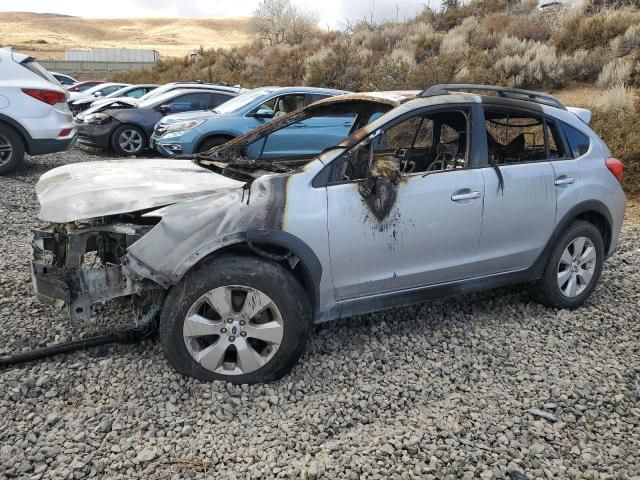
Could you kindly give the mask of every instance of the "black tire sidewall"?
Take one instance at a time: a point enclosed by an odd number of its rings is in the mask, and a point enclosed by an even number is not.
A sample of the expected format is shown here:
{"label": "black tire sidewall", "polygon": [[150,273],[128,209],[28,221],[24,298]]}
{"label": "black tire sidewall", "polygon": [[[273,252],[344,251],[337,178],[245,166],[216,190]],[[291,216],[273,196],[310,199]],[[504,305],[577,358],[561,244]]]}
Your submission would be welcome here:
{"label": "black tire sidewall", "polygon": [[[303,353],[311,323],[311,309],[306,292],[290,272],[277,263],[256,257],[228,255],[205,262],[193,269],[176,285],[170,290],[162,310],[159,329],[161,345],[167,359],[178,372],[204,381],[221,380],[236,384],[247,384],[269,382],[279,379],[293,367]],[[194,302],[207,292],[217,287],[235,284],[243,285],[255,288],[263,292],[273,300],[281,313],[284,327],[283,340],[278,350],[268,363],[256,371],[241,375],[223,375],[212,372],[202,367],[193,360],[184,342],[182,330],[185,317]]]}
{"label": "black tire sidewall", "polygon": [[11,159],[7,163],[0,165],[0,175],[14,171],[24,160],[25,150],[24,142],[22,138],[15,129],[5,124],[0,123],[0,132],[10,143],[13,151]]}
{"label": "black tire sidewall", "polygon": [[197,153],[203,153],[215,146],[219,146],[231,140],[229,138],[221,137],[211,137],[206,139],[199,145]]}
{"label": "black tire sidewall", "polygon": [[[541,300],[552,307],[573,309],[580,307],[591,294],[597,285],[601,274],[604,262],[604,241],[598,228],[589,222],[580,220],[572,223],[562,234],[558,239],[548,261],[540,287]],[[572,241],[581,236],[589,238],[593,243],[596,250],[596,264],[594,273],[589,285],[580,295],[572,298],[566,297],[561,291],[557,283],[557,269],[563,252]]]}
{"label": "black tire sidewall", "polygon": [[[117,128],[113,133],[111,139],[111,144],[112,148],[118,155],[123,156],[133,156],[138,155],[147,149],[148,144],[148,140],[146,134],[141,128],[131,124],[125,124]],[[142,138],[142,142],[141,147],[138,151],[134,153],[130,153],[123,150],[120,146],[118,140],[121,134],[127,130],[135,130],[140,134]]]}

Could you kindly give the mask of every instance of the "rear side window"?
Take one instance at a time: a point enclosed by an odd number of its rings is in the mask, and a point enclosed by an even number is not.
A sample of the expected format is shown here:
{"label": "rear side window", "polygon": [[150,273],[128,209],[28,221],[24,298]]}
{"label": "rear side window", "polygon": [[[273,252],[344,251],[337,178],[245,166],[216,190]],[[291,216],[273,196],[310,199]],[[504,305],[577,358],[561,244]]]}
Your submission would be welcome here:
{"label": "rear side window", "polygon": [[588,150],[590,145],[589,137],[573,127],[566,124],[563,124],[562,126],[570,148],[574,158],[584,155]]}
{"label": "rear side window", "polygon": [[527,113],[491,111],[485,112],[486,120],[486,128],[489,159],[492,163],[499,164],[522,163],[540,161],[548,159],[559,159],[567,157],[564,152],[562,140],[558,130],[553,122]]}

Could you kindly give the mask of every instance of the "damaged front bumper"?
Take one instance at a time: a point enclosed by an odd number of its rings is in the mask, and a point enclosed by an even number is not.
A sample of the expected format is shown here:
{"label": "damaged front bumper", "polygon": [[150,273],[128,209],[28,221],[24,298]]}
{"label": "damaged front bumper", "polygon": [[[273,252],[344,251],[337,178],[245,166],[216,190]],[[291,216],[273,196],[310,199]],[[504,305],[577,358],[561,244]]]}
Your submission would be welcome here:
{"label": "damaged front bumper", "polygon": [[128,271],[122,259],[126,252],[126,248],[147,232],[151,227],[128,224],[107,224],[82,228],[69,225],[62,226],[58,225],[33,230],[32,282],[37,298],[44,303],[58,307],[75,327],[88,322],[92,319],[92,305],[103,304],[116,298],[140,294],[147,291],[161,289],[160,285],[147,279],[141,278]]}

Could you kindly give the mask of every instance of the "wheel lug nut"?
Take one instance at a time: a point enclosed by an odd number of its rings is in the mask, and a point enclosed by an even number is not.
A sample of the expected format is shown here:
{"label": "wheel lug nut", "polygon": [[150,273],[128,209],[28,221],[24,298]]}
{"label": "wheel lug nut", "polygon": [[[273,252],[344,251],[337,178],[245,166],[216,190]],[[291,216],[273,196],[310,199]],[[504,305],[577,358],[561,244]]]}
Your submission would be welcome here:
{"label": "wheel lug nut", "polygon": [[242,331],[241,334],[242,337],[246,337],[247,333],[244,331]]}
{"label": "wheel lug nut", "polygon": [[229,341],[233,342],[234,340],[235,342],[235,336],[230,336],[229,339]]}
{"label": "wheel lug nut", "polygon": [[227,329],[223,327],[224,328],[221,328],[220,332],[222,333],[226,333]]}
{"label": "wheel lug nut", "polygon": [[227,323],[231,323],[229,324],[233,323],[233,319],[232,318],[228,318]]}
{"label": "wheel lug nut", "polygon": [[245,321],[243,320],[242,320],[238,323],[242,326],[246,325],[245,324]]}

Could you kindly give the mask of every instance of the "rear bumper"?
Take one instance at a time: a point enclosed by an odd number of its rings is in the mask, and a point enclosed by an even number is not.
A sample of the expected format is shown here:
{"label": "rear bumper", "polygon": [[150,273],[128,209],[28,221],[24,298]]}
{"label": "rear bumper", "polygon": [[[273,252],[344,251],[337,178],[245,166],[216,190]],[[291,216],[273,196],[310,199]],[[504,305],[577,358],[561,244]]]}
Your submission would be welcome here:
{"label": "rear bumper", "polygon": [[74,129],[72,135],[63,139],[31,139],[29,143],[29,154],[33,156],[60,152],[65,151],[75,145],[78,140],[78,132]]}

